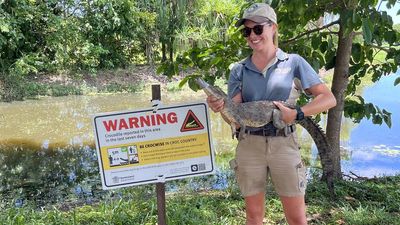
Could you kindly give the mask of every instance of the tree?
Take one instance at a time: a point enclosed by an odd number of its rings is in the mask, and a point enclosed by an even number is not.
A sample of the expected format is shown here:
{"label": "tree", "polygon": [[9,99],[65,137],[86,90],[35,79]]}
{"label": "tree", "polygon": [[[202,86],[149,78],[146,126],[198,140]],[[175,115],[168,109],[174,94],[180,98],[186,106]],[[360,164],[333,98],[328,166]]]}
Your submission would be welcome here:
{"label": "tree", "polygon": [[[378,11],[377,6],[385,2],[388,9],[399,4],[396,0],[383,1],[379,3],[375,0],[335,0],[331,1],[323,0],[316,0],[311,2],[307,0],[292,1],[286,0],[274,0],[269,4],[277,11],[280,37],[280,48],[289,52],[295,52],[306,58],[317,72],[322,68],[326,70],[334,69],[332,85],[332,90],[337,100],[337,106],[328,111],[327,138],[333,152],[326,154],[320,154],[321,162],[328,162],[332,165],[322,165],[324,170],[322,179],[326,179],[328,175],[340,179],[342,175],[340,164],[340,137],[341,123],[343,114],[357,122],[365,117],[377,124],[382,124],[383,120],[390,128],[391,124],[390,113],[370,103],[366,103],[363,98],[355,93],[363,77],[368,76],[375,82],[382,76],[395,72],[400,62],[400,51],[399,47],[400,33],[393,28],[392,18],[385,12]],[[195,90],[196,86],[191,78],[198,76],[202,76],[212,83],[216,78],[229,76],[229,65],[245,57],[249,50],[237,30],[232,26],[228,28],[229,40],[221,41],[209,47],[199,48],[193,48],[179,56],[175,64],[164,64],[159,68],[159,72],[163,71],[170,76],[177,72],[179,68],[193,67],[198,69],[191,75],[182,80],[181,86],[187,82]],[[376,57],[383,57],[385,61],[378,61]],[[242,10],[248,6],[252,1],[243,6]],[[326,170],[333,167],[333,171]]]}
{"label": "tree", "polygon": [[57,16],[52,10],[51,4],[22,1],[0,1],[0,94],[2,98],[7,101],[15,99],[21,100],[24,96],[24,89],[21,83],[27,75],[43,69],[48,62],[46,47],[47,42],[46,38],[52,35],[51,30],[56,30],[57,20]]}
{"label": "tree", "polygon": [[158,48],[158,43],[153,41],[156,31],[155,24],[157,13],[139,7],[141,2],[133,0],[90,0],[84,1],[64,0],[60,1],[52,0],[46,1],[8,0],[10,1],[0,1],[0,90],[1,100],[9,101],[16,100],[23,100],[27,93],[27,79],[46,73],[56,73],[62,71],[75,73],[80,71],[94,74],[99,69],[121,67],[125,67],[134,63],[152,62],[154,49]]}
{"label": "tree", "polygon": [[174,60],[174,46],[175,36],[178,29],[182,28],[187,18],[185,15],[185,12],[189,11],[187,7],[190,3],[190,1],[180,0],[158,0],[159,9],[158,16],[159,14],[158,21],[158,25],[160,32],[160,40],[162,47],[162,57],[161,61],[163,62],[167,60],[167,51],[168,53],[170,62]]}

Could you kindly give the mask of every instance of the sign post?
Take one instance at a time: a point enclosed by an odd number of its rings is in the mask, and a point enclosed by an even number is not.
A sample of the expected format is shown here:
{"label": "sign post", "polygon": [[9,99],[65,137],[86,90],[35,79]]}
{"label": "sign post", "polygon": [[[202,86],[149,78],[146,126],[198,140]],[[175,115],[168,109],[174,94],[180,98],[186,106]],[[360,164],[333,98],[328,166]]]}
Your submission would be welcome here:
{"label": "sign post", "polygon": [[[157,183],[156,184],[157,206],[158,216],[158,224],[162,225],[166,225],[166,215],[165,192],[165,183],[163,182],[159,182]],[[152,85],[152,101],[157,100],[161,101],[161,96],[160,85]]]}
{"label": "sign post", "polygon": [[158,224],[166,225],[165,188],[165,182],[182,178],[215,174],[214,152],[210,132],[208,108],[206,102],[199,102],[166,106],[161,104],[160,85],[152,85],[152,108],[148,108],[128,111],[100,113],[93,116],[93,122],[99,166],[103,190],[153,183],[156,185],[158,216]]}

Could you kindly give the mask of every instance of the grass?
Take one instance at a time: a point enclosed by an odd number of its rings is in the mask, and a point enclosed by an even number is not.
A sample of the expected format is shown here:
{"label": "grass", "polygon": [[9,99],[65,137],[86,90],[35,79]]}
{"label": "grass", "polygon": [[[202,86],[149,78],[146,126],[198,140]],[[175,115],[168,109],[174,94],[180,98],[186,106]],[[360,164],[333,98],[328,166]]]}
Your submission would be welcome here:
{"label": "grass", "polygon": [[85,84],[80,85],[73,85],[51,84],[44,84],[33,82],[27,82],[25,85],[24,96],[28,99],[36,99],[42,96],[51,96],[55,97],[73,95],[79,95],[95,93],[134,93],[143,91],[144,85],[143,83],[133,84],[127,84],[111,83],[103,86],[99,88],[94,87],[90,87]]}
{"label": "grass", "polygon": [[81,88],[74,85],[68,85],[54,84],[48,85],[50,84],[44,84],[33,82],[27,82],[25,85],[24,96],[29,99],[35,99],[39,97],[40,96],[51,96],[55,97],[73,95],[81,95],[83,94]]}
{"label": "grass", "polygon": [[[19,224],[145,224],[157,224],[157,211],[155,185],[144,185],[107,191],[101,190],[96,158],[92,149],[87,148],[79,149],[69,149],[54,151],[43,150],[38,152],[21,148],[10,150],[9,154],[0,155],[0,159],[3,163],[0,173],[0,197],[0,225]],[[335,186],[337,197],[334,201],[330,198],[325,184],[319,181],[319,173],[317,169],[312,175],[307,189],[306,200],[309,224],[316,224],[385,225],[400,224],[400,175],[380,178],[336,181]],[[216,158],[219,168],[214,176],[208,176],[189,178],[166,182],[166,208],[168,224],[245,224],[245,214],[244,203],[229,167],[228,161],[232,158],[233,150],[216,152]],[[286,224],[279,198],[269,185],[267,195],[265,224]],[[35,159],[32,155],[43,155],[39,159]],[[76,192],[78,186],[84,190]],[[71,173],[76,175],[71,179]],[[55,161],[59,163],[49,163]],[[224,184],[220,186],[215,184]]]}
{"label": "grass", "polygon": [[[399,188],[400,176],[377,178],[369,180],[353,181],[341,181],[336,183],[337,199],[333,200],[329,198],[324,184],[318,181],[311,181],[306,194],[307,210],[309,224],[325,224],[378,225],[400,224],[400,193]],[[120,189],[120,192],[110,191],[108,196],[96,203],[72,207],[66,210],[58,206],[44,207],[40,209],[36,209],[29,206],[7,208],[0,211],[0,220],[2,224],[122,224],[157,224],[157,209],[154,185],[145,185],[137,187]],[[199,190],[194,191],[184,188],[177,192],[167,193],[166,204],[167,224],[241,224],[245,223],[244,202],[235,184],[231,187],[222,191]],[[265,224],[286,224],[283,215],[279,199],[273,191],[268,191],[267,199]]]}

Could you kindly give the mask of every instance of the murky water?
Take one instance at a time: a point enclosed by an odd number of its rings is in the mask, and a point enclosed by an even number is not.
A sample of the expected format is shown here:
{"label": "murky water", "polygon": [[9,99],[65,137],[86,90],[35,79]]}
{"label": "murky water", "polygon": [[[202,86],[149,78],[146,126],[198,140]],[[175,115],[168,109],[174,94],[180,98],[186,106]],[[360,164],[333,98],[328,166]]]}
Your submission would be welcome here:
{"label": "murky water", "polygon": [[[11,205],[20,206],[28,204],[41,205],[75,201],[91,202],[115,191],[107,192],[101,190],[101,185],[94,139],[94,133],[92,123],[92,116],[97,113],[104,112],[137,110],[151,107],[151,92],[135,94],[121,94],[86,96],[46,97],[36,100],[29,100],[22,102],[0,103],[0,208]],[[224,166],[219,167],[215,176],[203,178],[191,178],[181,182],[170,182],[167,186],[167,191],[173,191],[188,184],[198,183],[202,185],[188,185],[190,189],[199,188],[226,188],[229,172],[221,172]],[[228,138],[231,130],[218,114],[211,113],[213,140],[216,151],[230,151],[235,145],[235,141]],[[183,96],[182,92],[162,94],[163,104],[168,105],[202,101],[206,98],[202,92],[196,93],[188,90]]]}
{"label": "murky water", "polygon": [[[4,103],[0,103],[0,144],[13,145],[22,145],[33,149],[62,147],[69,146],[94,146],[93,129],[91,119],[94,114],[102,112],[138,110],[151,107],[151,93],[130,94],[126,93],[122,94],[86,96],[46,97],[39,100],[29,100],[22,102]],[[201,92],[195,94],[188,92],[183,95],[180,93],[173,93],[162,96],[162,101],[165,105],[199,101],[206,99]],[[228,128],[218,116],[214,114],[212,115],[213,125],[216,130],[215,135],[221,134]]]}
{"label": "murky water", "polygon": [[[151,107],[151,95],[149,89],[148,92],[137,94],[120,94],[87,96],[47,97],[36,100],[29,100],[22,102],[0,103],[0,195],[9,197],[0,202],[0,207],[9,204],[22,205],[29,201],[48,203],[55,203],[73,199],[89,202],[104,195],[101,186],[96,153],[94,145],[94,134],[92,124],[92,117],[95,113],[117,111],[136,110]],[[345,173],[353,172],[361,176],[375,176],[396,174],[400,172],[400,104],[400,86],[393,87],[395,76],[385,78],[380,82],[372,87],[366,88],[363,95],[367,102],[372,102],[380,107],[392,112],[392,129],[388,128],[384,125],[373,125],[371,121],[364,120],[359,124],[354,124],[349,121],[344,121],[342,133],[342,145],[345,150],[343,154],[343,169]],[[211,113],[211,127],[215,149],[217,153],[217,161],[218,167],[216,175],[208,178],[192,178],[181,183],[191,184],[193,189],[200,188],[208,188],[221,189],[226,188],[232,175],[227,169],[227,160],[232,157],[236,141],[230,138],[230,128],[218,114]],[[188,91],[183,94],[181,92],[162,94],[162,100],[165,105],[178,104],[205,100],[205,94]],[[298,134],[305,150],[313,144],[309,136],[304,130],[298,129]],[[314,146],[312,151],[304,151],[311,160],[315,160],[317,152]],[[173,191],[179,188],[176,181],[167,186],[167,190]],[[193,180],[199,181],[196,185]]]}

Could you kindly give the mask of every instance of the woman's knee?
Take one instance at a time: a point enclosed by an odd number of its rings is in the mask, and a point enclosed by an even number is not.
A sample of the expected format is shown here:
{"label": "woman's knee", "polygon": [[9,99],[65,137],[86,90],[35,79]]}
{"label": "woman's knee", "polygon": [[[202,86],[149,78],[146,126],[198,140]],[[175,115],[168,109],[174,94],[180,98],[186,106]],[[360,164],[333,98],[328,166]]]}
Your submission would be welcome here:
{"label": "woman's knee", "polygon": [[246,197],[245,196],[246,210],[247,224],[262,224],[265,212],[265,195],[264,193],[261,193],[254,195]]}

